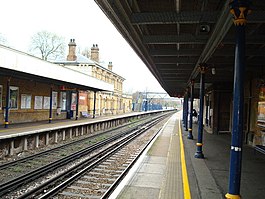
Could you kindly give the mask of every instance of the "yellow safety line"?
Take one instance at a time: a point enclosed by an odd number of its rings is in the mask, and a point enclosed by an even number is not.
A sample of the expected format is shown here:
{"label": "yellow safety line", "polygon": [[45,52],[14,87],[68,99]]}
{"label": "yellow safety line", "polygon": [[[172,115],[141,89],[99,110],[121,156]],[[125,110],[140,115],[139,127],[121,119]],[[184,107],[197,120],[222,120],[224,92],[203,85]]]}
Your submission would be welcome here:
{"label": "yellow safety line", "polygon": [[180,123],[180,119],[179,122],[179,131],[180,145],[181,159],[182,175],[183,187],[184,195],[184,199],[191,199],[190,189],[189,184],[187,172],[186,164],[185,160],[184,147],[183,143],[182,134]]}

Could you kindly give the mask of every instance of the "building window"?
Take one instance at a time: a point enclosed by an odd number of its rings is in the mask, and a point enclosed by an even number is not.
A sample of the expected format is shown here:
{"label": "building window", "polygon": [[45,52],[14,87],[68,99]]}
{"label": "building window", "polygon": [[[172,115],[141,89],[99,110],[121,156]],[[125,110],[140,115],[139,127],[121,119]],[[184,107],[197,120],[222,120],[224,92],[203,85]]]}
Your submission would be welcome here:
{"label": "building window", "polygon": [[4,86],[0,85],[0,111],[2,108],[2,97],[3,87]]}
{"label": "building window", "polygon": [[10,86],[10,109],[18,109],[18,101],[19,89],[18,87]]}
{"label": "building window", "polygon": [[66,92],[61,92],[60,95],[60,102],[61,110],[64,110],[65,112],[66,108],[66,104],[67,106],[66,100],[67,102],[67,97]]}
{"label": "building window", "polygon": [[31,109],[31,100],[32,96],[30,95],[25,94],[21,94],[21,109]]}

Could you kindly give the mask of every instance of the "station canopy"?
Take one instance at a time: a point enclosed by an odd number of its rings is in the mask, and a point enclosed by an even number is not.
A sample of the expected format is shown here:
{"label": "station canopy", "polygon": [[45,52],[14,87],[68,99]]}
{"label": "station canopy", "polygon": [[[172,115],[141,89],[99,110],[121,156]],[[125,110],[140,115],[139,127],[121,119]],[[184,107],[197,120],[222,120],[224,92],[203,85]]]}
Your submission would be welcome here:
{"label": "station canopy", "polygon": [[[232,85],[233,79],[235,44],[235,31],[232,15],[229,8],[229,0],[114,0],[95,0],[99,6],[146,65],[161,85],[170,96],[182,96],[193,78],[195,81],[195,95],[198,96],[199,89],[199,71],[198,66],[202,63],[206,63],[208,67],[206,74],[206,87],[223,84]],[[253,4],[251,8],[252,12],[247,18],[246,35],[246,78],[253,76],[260,76],[265,74],[264,68],[265,58],[265,0],[253,0]]]}

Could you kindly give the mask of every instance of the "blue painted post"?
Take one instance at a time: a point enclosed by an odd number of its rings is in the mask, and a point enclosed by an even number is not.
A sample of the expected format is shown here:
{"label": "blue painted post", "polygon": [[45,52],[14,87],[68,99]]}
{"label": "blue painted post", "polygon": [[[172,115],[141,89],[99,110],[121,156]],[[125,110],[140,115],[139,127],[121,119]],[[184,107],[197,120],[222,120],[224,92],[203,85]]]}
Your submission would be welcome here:
{"label": "blue painted post", "polygon": [[188,107],[189,98],[188,89],[186,92],[186,98],[185,113],[185,131],[188,131],[188,109],[189,105]]}
{"label": "blue painted post", "polygon": [[204,157],[203,150],[202,152],[203,140],[203,114],[204,102],[205,84],[205,77],[206,65],[204,64],[205,65],[200,65],[200,99],[199,116],[198,120],[199,118],[198,124],[199,122],[198,131],[198,142],[196,143],[197,149],[196,153],[195,154],[195,158],[199,158],[203,159]]}
{"label": "blue painted post", "polygon": [[186,124],[186,120],[187,116],[186,118],[187,113],[186,108],[187,110],[187,99],[188,101],[187,96],[185,92],[184,96],[183,109],[183,124],[184,128],[187,128]]}
{"label": "blue painted post", "polygon": [[96,108],[96,91],[94,91],[94,101],[93,114],[93,118],[95,118]]}
{"label": "blue painted post", "polygon": [[77,95],[76,99],[77,97],[76,101],[77,99],[76,104],[76,120],[78,120],[79,114],[79,108],[78,110],[79,102],[79,92],[80,91],[76,90]]}
{"label": "blue painted post", "polygon": [[10,78],[7,79],[6,94],[6,100],[5,115],[5,121],[4,125],[5,123],[5,128],[8,128],[9,122],[9,116],[10,100]]}
{"label": "blue painted post", "polygon": [[49,114],[49,123],[53,122],[52,121],[52,103],[53,105],[52,97],[53,89],[51,85],[50,92],[50,101]]}
{"label": "blue painted post", "polygon": [[191,80],[191,84],[190,95],[190,110],[189,108],[190,112],[189,122],[188,137],[186,138],[190,139],[193,139],[192,129],[193,123],[193,101],[194,95],[193,97],[194,93],[194,80]]}
{"label": "blue painted post", "polygon": [[182,120],[183,125],[185,125],[185,120],[184,122],[185,116],[185,97],[186,97],[184,94],[183,99],[183,105],[182,103],[183,107],[183,111]]}
{"label": "blue painted post", "polygon": [[240,188],[241,174],[242,154],[243,132],[243,125],[244,89],[244,84],[245,62],[245,35],[246,17],[248,13],[251,2],[250,0],[232,0],[230,3],[230,10],[234,17],[235,31],[236,36],[235,55],[234,76],[233,99],[233,112],[232,131],[232,135],[230,153],[230,166],[229,187],[229,191],[226,195],[226,199],[240,199]]}

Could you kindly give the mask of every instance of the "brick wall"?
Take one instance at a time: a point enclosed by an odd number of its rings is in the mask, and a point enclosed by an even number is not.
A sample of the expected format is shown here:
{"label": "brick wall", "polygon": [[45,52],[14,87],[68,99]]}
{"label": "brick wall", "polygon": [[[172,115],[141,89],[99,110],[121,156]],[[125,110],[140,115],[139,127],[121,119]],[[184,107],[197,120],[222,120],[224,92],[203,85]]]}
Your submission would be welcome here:
{"label": "brick wall", "polygon": [[[50,85],[48,84],[38,82],[29,80],[25,80],[21,79],[11,78],[10,86],[14,87],[18,87],[18,91],[17,108],[13,109],[10,109],[9,119],[9,123],[17,123],[37,121],[44,120],[49,120],[49,110],[42,106],[42,109],[36,109],[35,104],[35,96],[41,96],[44,100],[44,97],[50,97]],[[6,84],[8,78],[4,77],[0,79],[0,83],[3,87],[2,100],[2,110],[0,110],[0,117],[1,121],[4,121],[4,108],[6,105]],[[30,108],[21,108],[21,96],[23,95],[31,96]],[[66,118],[66,113],[62,113],[59,115],[57,115],[57,108],[54,107],[53,112],[53,119],[61,119]],[[60,95],[60,91],[58,86],[54,86],[53,89],[54,92],[57,92],[57,106],[59,106]]]}

